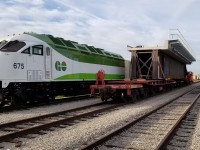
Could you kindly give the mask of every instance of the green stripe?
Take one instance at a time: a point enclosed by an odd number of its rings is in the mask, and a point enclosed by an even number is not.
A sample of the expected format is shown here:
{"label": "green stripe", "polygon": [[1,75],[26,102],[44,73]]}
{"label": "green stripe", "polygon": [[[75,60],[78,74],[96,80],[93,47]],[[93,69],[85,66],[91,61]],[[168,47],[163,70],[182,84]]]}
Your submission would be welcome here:
{"label": "green stripe", "polygon": [[[70,79],[77,80],[96,80],[96,74],[88,73],[79,73],[75,74],[70,74],[59,77],[53,80],[72,80]],[[108,79],[123,79],[124,77],[124,75],[112,74],[105,74],[105,77],[103,78]]]}
{"label": "green stripe", "polygon": [[106,65],[113,66],[123,67],[125,66],[124,61],[124,59],[120,59],[112,57],[107,56],[105,55],[101,55],[97,53],[95,53],[84,51],[79,50],[81,49],[69,47],[65,45],[59,45],[59,44],[52,41],[48,36],[43,34],[27,33],[28,34],[33,36],[47,43],[55,50],[62,55],[70,59],[81,62],[96,64]]}
{"label": "green stripe", "polygon": [[53,45],[51,45],[54,49],[62,55],[63,55],[68,58],[76,61],[88,63],[95,64],[107,65],[112,66],[124,67],[124,60],[120,60],[111,58],[104,56],[99,55],[90,53],[85,54],[80,52],[80,51],[76,50],[78,51],[70,51],[69,49],[65,48],[58,48]]}

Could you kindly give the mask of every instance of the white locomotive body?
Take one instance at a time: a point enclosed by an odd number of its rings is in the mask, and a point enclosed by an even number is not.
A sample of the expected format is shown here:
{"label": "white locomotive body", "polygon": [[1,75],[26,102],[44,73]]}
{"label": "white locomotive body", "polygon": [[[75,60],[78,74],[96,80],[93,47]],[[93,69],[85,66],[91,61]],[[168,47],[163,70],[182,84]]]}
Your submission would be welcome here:
{"label": "white locomotive body", "polygon": [[103,70],[105,73],[105,80],[116,80],[123,79],[125,71],[124,64],[124,59],[119,55],[105,51],[101,49],[71,41],[60,38],[56,38],[50,35],[30,33],[25,33],[14,37],[5,45],[0,50],[0,80],[1,84],[0,89],[0,105],[10,102],[14,104],[20,104],[28,102],[26,101],[32,102],[39,99],[46,100],[50,100],[54,99],[55,95],[79,92],[84,87],[89,87],[88,85],[96,79],[96,74],[99,70]]}

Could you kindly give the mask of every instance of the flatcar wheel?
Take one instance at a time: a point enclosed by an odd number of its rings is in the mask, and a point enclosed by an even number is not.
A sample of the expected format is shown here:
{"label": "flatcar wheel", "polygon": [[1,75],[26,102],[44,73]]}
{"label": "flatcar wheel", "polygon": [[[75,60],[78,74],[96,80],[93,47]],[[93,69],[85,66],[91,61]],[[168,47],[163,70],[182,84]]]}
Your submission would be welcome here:
{"label": "flatcar wheel", "polygon": [[131,102],[134,102],[138,100],[139,98],[139,94],[137,90],[138,89],[135,89],[131,91],[131,95],[130,98]]}
{"label": "flatcar wheel", "polygon": [[156,93],[156,88],[152,86],[152,87],[149,88],[150,94],[151,95],[155,95]]}
{"label": "flatcar wheel", "polygon": [[100,90],[99,93],[100,93],[100,97],[102,101],[107,101],[106,92],[104,90]]}
{"label": "flatcar wheel", "polygon": [[170,91],[170,85],[166,85],[166,91]]}
{"label": "flatcar wheel", "polygon": [[102,102],[106,102],[107,100],[106,95],[103,93],[100,94],[100,95]]}
{"label": "flatcar wheel", "polygon": [[104,92],[101,92],[100,95],[100,97],[103,102],[106,101],[107,101],[105,96]]}
{"label": "flatcar wheel", "polygon": [[127,102],[127,101],[126,97],[123,91],[121,94],[121,98],[123,102]]}
{"label": "flatcar wheel", "polygon": [[101,100],[104,102],[106,102],[108,100],[104,97],[106,96],[101,96]]}
{"label": "flatcar wheel", "polygon": [[171,90],[173,89],[172,86],[172,85],[168,85],[170,91]]}
{"label": "flatcar wheel", "polygon": [[130,98],[131,102],[133,102],[137,101],[137,96],[135,95],[131,95]]}
{"label": "flatcar wheel", "polygon": [[112,99],[114,101],[118,101],[118,97],[117,96],[113,96]]}
{"label": "flatcar wheel", "polygon": [[145,88],[144,91],[144,97],[148,97],[150,93],[148,88]]}

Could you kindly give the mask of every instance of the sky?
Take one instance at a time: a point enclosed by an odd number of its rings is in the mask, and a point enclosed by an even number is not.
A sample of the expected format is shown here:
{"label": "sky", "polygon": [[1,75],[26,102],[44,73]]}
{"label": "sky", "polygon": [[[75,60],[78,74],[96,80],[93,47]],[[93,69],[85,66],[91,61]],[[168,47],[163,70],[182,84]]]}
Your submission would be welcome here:
{"label": "sky", "polygon": [[151,46],[155,46],[157,45],[162,46],[168,38],[169,33],[169,29],[179,29],[189,45],[193,49],[193,53],[197,61],[188,66],[188,70],[192,71],[196,74],[200,74],[200,14],[200,1],[196,0],[117,0],[34,0],[30,1],[26,0],[0,0],[0,38],[7,37],[7,35],[19,34],[25,32],[34,32],[38,33],[49,34],[69,40],[76,41],[76,42],[90,45],[116,53],[121,54],[125,59],[130,60],[131,56],[131,53],[127,51],[127,45],[134,47],[138,45]]}

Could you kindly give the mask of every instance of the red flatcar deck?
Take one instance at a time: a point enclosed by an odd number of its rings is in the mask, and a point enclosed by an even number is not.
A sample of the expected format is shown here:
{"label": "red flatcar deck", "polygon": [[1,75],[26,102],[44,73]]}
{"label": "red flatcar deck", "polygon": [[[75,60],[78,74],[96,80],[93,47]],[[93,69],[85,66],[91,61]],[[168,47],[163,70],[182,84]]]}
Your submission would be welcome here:
{"label": "red flatcar deck", "polygon": [[[129,97],[136,97],[133,94],[141,93],[142,91],[144,93],[149,91],[154,92],[159,91],[157,90],[162,90],[168,86],[171,86],[176,84],[176,81],[172,80],[150,80],[140,79],[128,80],[128,79],[117,81],[109,81],[105,82],[104,79],[104,75],[102,71],[100,71],[97,73],[97,77],[95,85],[92,85],[90,86],[91,90],[91,94],[93,94],[97,91],[99,92],[102,99],[107,99],[114,96],[119,95],[117,96],[121,95]],[[137,90],[141,90],[139,91],[137,93]]]}

